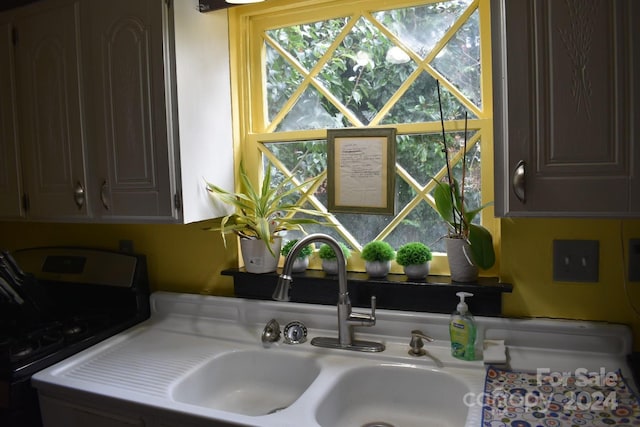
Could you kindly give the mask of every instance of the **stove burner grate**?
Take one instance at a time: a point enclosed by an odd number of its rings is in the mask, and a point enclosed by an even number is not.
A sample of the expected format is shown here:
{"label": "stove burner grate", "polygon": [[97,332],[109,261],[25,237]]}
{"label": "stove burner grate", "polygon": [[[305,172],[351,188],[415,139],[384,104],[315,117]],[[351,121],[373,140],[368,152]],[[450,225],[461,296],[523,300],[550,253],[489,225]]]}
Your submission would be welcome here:
{"label": "stove burner grate", "polygon": [[8,348],[9,360],[14,363],[48,354],[60,348],[63,343],[63,337],[60,331],[60,325],[56,322],[43,326],[37,327],[29,331],[25,334],[20,334],[12,338],[11,337],[3,339]]}

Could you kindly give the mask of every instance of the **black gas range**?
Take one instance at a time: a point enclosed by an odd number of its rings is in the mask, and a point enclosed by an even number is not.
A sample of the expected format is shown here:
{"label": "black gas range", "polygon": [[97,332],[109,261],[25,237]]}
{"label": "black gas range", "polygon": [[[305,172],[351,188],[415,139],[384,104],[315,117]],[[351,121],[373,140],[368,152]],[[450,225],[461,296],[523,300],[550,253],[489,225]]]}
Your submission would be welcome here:
{"label": "black gas range", "polygon": [[12,253],[0,252],[0,427],[40,427],[41,423],[36,390],[29,384],[33,374],[140,322],[149,317],[149,287],[145,256],[90,248],[47,247],[19,250]]}

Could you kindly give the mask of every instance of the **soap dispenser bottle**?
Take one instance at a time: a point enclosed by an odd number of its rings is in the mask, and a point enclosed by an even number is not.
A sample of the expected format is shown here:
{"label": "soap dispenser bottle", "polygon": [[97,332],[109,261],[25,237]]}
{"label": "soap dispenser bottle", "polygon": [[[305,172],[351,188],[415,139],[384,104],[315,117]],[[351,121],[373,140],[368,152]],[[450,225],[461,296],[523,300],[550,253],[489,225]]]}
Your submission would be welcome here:
{"label": "soap dispenser bottle", "polygon": [[464,360],[475,360],[475,352],[476,326],[475,321],[472,315],[469,311],[465,299],[474,295],[472,293],[464,292],[455,293],[460,299],[456,309],[451,316],[449,326],[451,345],[451,354],[455,357]]}

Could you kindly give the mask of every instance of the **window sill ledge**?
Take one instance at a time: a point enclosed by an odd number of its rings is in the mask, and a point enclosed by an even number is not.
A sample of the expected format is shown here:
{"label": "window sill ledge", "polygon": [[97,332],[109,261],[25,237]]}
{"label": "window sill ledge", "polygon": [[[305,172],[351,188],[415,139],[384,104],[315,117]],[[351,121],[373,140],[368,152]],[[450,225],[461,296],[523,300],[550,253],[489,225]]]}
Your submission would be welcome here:
{"label": "window sill ledge", "polygon": [[[452,282],[449,276],[430,276],[424,281],[410,281],[404,274],[389,274],[383,278],[371,278],[365,273],[349,272],[347,276],[349,294],[353,306],[362,307],[369,307],[371,296],[376,296],[378,308],[409,311],[440,313],[452,313],[458,302],[458,297],[454,294],[461,291],[474,293],[474,297],[468,300],[469,308],[474,315],[487,316],[502,316],[502,293],[512,293],[512,285],[500,282],[496,277],[480,277],[477,282],[468,283]],[[307,270],[302,273],[294,274],[290,297],[293,302],[333,305],[337,304],[338,286],[337,275],[327,275],[323,270]],[[281,270],[272,273],[260,274],[249,273],[242,269],[229,269],[222,271],[223,275],[232,276],[234,281],[234,292],[236,297],[255,299],[270,300]]]}

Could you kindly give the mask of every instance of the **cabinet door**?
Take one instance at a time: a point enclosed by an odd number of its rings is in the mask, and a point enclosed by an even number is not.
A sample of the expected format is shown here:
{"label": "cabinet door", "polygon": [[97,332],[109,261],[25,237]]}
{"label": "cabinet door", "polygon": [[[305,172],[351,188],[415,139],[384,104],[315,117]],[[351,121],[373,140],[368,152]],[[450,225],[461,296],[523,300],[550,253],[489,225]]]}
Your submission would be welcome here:
{"label": "cabinet door", "polygon": [[157,0],[117,0],[113,1],[86,2],[82,4],[84,76],[88,91],[87,116],[88,141],[92,151],[92,186],[99,196],[96,202],[95,217],[117,221],[140,220],[166,221],[178,214],[173,205],[173,159],[169,156],[166,119],[167,115],[163,68],[163,35],[162,18],[164,3]]}
{"label": "cabinet door", "polygon": [[492,14],[494,73],[494,103],[496,170],[496,211],[497,215],[546,216],[629,216],[630,181],[632,174],[632,139],[634,88],[639,69],[633,70],[631,51],[634,47],[631,14],[632,0],[538,0],[516,1],[494,0]]}
{"label": "cabinet door", "polygon": [[12,31],[12,25],[3,23],[0,27],[0,95],[0,144],[0,217],[9,218],[17,218],[23,216],[21,201],[22,194],[19,163],[20,165],[16,134],[15,111],[16,107],[15,100],[15,88]]}
{"label": "cabinet door", "polygon": [[632,47],[632,54],[633,62],[630,70],[632,74],[636,79],[635,83],[632,87],[632,100],[633,100],[631,120],[633,124],[632,145],[633,158],[632,160],[633,166],[630,187],[630,212],[635,217],[640,217],[640,81],[637,80],[640,73],[640,35],[637,26],[640,21],[640,2],[636,1],[631,1],[631,12],[628,18],[630,28],[632,23],[635,25],[633,34]]}
{"label": "cabinet door", "polygon": [[99,408],[56,398],[40,393],[39,397],[44,427],[145,427],[149,425],[142,416],[132,413],[125,412],[120,407]]}
{"label": "cabinet door", "polygon": [[33,15],[24,17],[14,22],[17,31],[16,60],[19,114],[19,133],[21,142],[25,187],[28,198],[28,216],[35,219],[72,219],[87,216],[87,203],[79,80],[77,4],[67,3],[53,9],[42,9]]}

